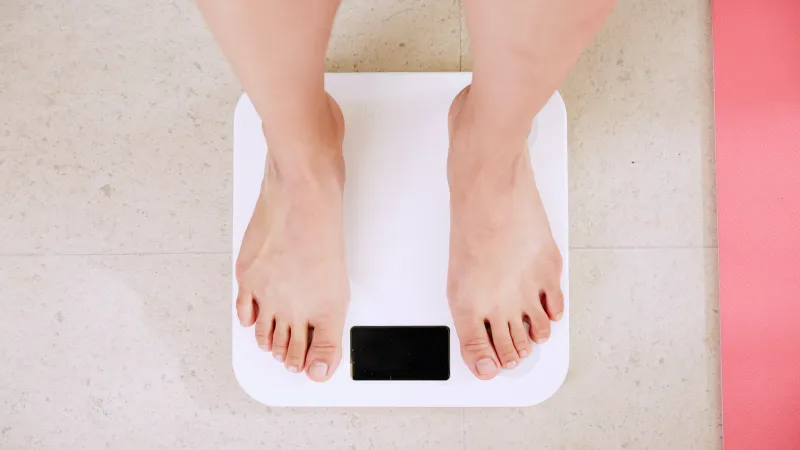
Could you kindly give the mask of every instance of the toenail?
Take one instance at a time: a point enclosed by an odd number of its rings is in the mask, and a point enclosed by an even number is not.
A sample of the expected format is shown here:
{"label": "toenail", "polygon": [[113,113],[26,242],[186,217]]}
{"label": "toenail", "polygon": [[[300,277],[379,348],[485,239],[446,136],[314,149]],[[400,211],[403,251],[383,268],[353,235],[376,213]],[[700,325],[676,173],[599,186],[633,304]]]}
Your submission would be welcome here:
{"label": "toenail", "polygon": [[494,374],[496,370],[496,366],[493,360],[488,358],[485,358],[477,362],[477,370],[480,375],[490,375]]}
{"label": "toenail", "polygon": [[327,363],[321,362],[315,362],[310,365],[309,371],[309,375],[316,378],[323,378],[327,375],[328,367]]}
{"label": "toenail", "polygon": [[534,342],[538,344],[543,344],[547,342],[549,338],[548,336],[545,336],[541,337],[537,337]]}
{"label": "toenail", "polygon": [[506,366],[507,369],[512,369],[516,367],[517,366],[517,362],[515,361],[511,361],[507,363]]}
{"label": "toenail", "polygon": [[299,372],[299,368],[297,366],[291,365],[292,366],[288,366],[288,371],[292,373],[297,373]]}
{"label": "toenail", "polygon": [[559,312],[555,317],[555,321],[560,321],[563,316],[563,312]]}
{"label": "toenail", "polygon": [[284,356],[281,354],[275,353],[273,356],[277,361],[282,362],[284,361]]}
{"label": "toenail", "polygon": [[523,350],[519,352],[519,354],[521,358],[525,358],[529,356],[529,354],[527,350]]}
{"label": "toenail", "polygon": [[261,344],[260,346],[259,344],[259,348],[264,351],[268,351],[268,346],[265,344]]}

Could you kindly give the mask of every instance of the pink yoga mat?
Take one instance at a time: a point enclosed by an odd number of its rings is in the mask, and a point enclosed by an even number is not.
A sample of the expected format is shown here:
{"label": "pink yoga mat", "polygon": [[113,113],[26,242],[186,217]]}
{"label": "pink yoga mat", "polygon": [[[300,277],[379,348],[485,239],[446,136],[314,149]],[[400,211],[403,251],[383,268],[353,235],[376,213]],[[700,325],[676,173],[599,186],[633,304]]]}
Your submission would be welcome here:
{"label": "pink yoga mat", "polygon": [[713,0],[713,19],[719,248],[723,424],[725,450],[800,450],[800,0]]}

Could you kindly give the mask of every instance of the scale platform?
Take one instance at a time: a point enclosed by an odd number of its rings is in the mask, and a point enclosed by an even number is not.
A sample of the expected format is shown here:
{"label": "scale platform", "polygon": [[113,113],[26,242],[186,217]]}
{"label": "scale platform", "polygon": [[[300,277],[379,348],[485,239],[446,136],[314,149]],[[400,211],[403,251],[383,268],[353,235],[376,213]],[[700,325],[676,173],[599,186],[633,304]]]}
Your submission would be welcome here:
{"label": "scale platform", "polygon": [[[566,110],[560,95],[555,94],[536,118],[528,141],[537,182],[565,266],[561,283],[565,300],[565,318],[552,325],[552,335],[546,344],[533,346],[533,353],[515,369],[504,370],[491,381],[478,381],[462,361],[457,334],[449,310],[446,295],[449,237],[449,194],[445,171],[448,148],[447,112],[454,97],[471,82],[470,73],[358,73],[326,75],[326,88],[343,109],[346,133],[344,147],[347,175],[344,206],[347,257],[351,286],[351,300],[344,331],[342,361],[333,377],[325,383],[312,382],[303,374],[293,374],[256,345],[253,327],[244,328],[237,321],[235,307],[237,288],[234,278],[232,300],[232,356],[234,372],[241,387],[255,400],[271,406],[455,407],[530,406],[546,400],[558,390],[567,375],[569,360],[568,206]],[[259,117],[247,96],[242,96],[235,110],[234,131],[233,264],[259,193],[267,151]],[[376,346],[409,358],[400,363],[375,360],[369,349]]]}

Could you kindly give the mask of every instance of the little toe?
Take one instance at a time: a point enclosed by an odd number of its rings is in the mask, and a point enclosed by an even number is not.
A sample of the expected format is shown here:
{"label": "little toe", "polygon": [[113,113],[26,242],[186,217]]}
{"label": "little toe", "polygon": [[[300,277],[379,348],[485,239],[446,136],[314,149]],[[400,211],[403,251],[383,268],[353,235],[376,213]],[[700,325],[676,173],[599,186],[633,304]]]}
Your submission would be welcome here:
{"label": "little toe", "polygon": [[528,332],[525,327],[522,315],[517,319],[509,321],[509,328],[511,333],[511,337],[518,354],[520,358],[525,358],[531,355],[532,347]]}
{"label": "little toe", "polygon": [[325,324],[314,325],[313,329],[310,333],[310,344],[306,359],[306,369],[307,375],[311,380],[319,382],[327,381],[333,375],[341,360],[341,345],[343,325]]}
{"label": "little toe", "polygon": [[538,344],[543,344],[550,338],[550,320],[540,303],[535,303],[527,312],[527,317],[530,328],[530,336],[533,341]]}
{"label": "little toe", "polygon": [[543,296],[545,297],[543,302],[544,308],[550,320],[557,321],[562,318],[564,309],[564,296],[560,286],[556,286],[545,291]]}
{"label": "little toe", "polygon": [[287,370],[293,373],[300,373],[305,365],[305,358],[308,347],[307,343],[308,327],[308,323],[297,323],[290,328],[290,337],[285,363]]}
{"label": "little toe", "polygon": [[273,335],[272,346],[272,352],[273,356],[277,361],[284,362],[288,351],[289,340],[290,336],[288,323],[282,322],[278,319],[276,319],[275,327]]}
{"label": "little toe", "polygon": [[497,375],[499,368],[499,362],[494,348],[492,344],[487,330],[482,319],[474,318],[472,319],[463,319],[456,322],[456,327],[461,347],[461,351],[462,357],[469,368],[478,379],[485,380],[489,380],[493,378]]}
{"label": "little toe", "polygon": [[491,339],[497,355],[502,366],[507,369],[512,369],[518,365],[520,358],[511,335],[508,319],[503,318],[490,321],[491,331]]}
{"label": "little toe", "polygon": [[266,311],[260,310],[255,325],[255,338],[260,348],[265,351],[271,351],[272,347],[272,342],[274,327],[274,317]]}

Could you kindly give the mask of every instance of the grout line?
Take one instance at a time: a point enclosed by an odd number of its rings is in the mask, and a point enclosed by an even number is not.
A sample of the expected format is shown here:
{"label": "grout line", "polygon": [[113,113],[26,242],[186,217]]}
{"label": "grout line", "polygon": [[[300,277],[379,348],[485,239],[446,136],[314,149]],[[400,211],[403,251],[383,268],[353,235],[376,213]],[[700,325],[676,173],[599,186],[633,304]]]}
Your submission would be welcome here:
{"label": "grout line", "polygon": [[681,250],[704,249],[717,249],[718,245],[688,245],[686,246],[571,246],[569,250],[591,251],[594,250],[602,251],[607,250],[625,251],[640,250]]}
{"label": "grout line", "polygon": [[467,450],[467,434],[466,417],[465,413],[466,409],[465,408],[461,408],[461,414],[462,436],[462,448],[463,450]]}
{"label": "grout line", "polygon": [[[184,252],[135,252],[83,253],[79,252],[73,253],[24,253],[18,252],[4,253],[0,253],[0,258],[19,257],[112,257],[120,256],[124,257],[129,256],[190,256],[194,255],[201,256],[215,256],[232,255],[232,251],[217,252],[219,251],[186,251]],[[571,247],[568,250],[583,251],[645,251],[668,250],[682,250],[719,249],[716,245],[702,245],[698,246],[593,246]]]}
{"label": "grout line", "polygon": [[110,253],[0,253],[0,258],[7,257],[112,257],[121,256],[125,257],[130,256],[190,256],[194,255],[201,256],[207,255],[212,256],[232,255],[231,251],[225,252],[213,252],[191,251],[185,252],[132,252]]}
{"label": "grout line", "polygon": [[463,71],[463,32],[464,34],[463,25],[464,21],[462,15],[463,17],[463,0],[457,0],[458,6],[459,35],[459,52],[458,59],[459,57],[458,69],[459,73]]}

